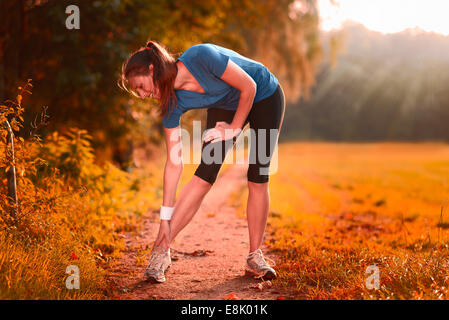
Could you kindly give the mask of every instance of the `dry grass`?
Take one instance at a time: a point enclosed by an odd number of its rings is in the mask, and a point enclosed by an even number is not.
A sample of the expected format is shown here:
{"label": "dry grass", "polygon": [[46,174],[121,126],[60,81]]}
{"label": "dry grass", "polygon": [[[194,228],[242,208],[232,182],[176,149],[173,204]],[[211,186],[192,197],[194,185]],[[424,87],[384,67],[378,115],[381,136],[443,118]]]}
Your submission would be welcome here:
{"label": "dry grass", "polygon": [[[10,215],[9,202],[7,198],[7,180],[4,174],[0,181],[0,299],[106,299],[111,289],[106,277],[107,269],[114,258],[120,257],[120,252],[124,247],[123,232],[137,229],[142,218],[147,211],[157,209],[160,198],[162,181],[158,174],[160,166],[154,164],[143,170],[127,173],[120,170],[108,162],[101,166],[97,164],[90,143],[91,138],[85,130],[72,128],[64,134],[53,132],[44,141],[34,134],[30,139],[15,138],[15,162],[17,175],[18,214],[13,220]],[[22,94],[29,93],[30,81],[20,92],[16,100],[0,106],[0,124],[8,118],[13,130],[17,133],[23,125]],[[6,143],[7,129],[0,127],[0,172],[11,170],[6,151],[9,147]],[[80,289],[67,290],[65,281],[68,276],[65,269],[71,265],[79,266],[80,273]]]}
{"label": "dry grass", "polygon": [[[120,257],[120,252],[124,248],[123,237],[124,232],[138,230],[143,217],[148,210],[156,210],[158,189],[160,181],[143,172],[125,173],[108,164],[103,170],[103,176],[96,179],[97,188],[90,188],[78,190],[63,182],[59,178],[49,179],[56,184],[44,183],[45,187],[34,190],[35,186],[24,184],[22,179],[19,180],[20,214],[15,224],[8,226],[5,221],[9,213],[2,210],[0,214],[2,218],[0,237],[0,299],[107,299],[112,288],[107,281],[107,271],[111,262]],[[65,285],[65,281],[68,276],[65,272],[68,265],[77,265],[80,270],[80,290],[68,290]]]}
{"label": "dry grass", "polygon": [[[448,299],[449,273],[449,252],[448,231],[449,213],[443,204],[449,197],[448,187],[449,173],[449,145],[434,143],[411,144],[391,143],[366,144],[292,143],[279,145],[279,171],[270,177],[271,211],[266,242],[272,250],[280,253],[281,259],[278,269],[281,276],[275,285],[288,287],[296,293],[297,299]],[[368,276],[366,269],[371,265],[376,265],[380,271],[380,290],[367,290],[365,283]],[[243,211],[246,206],[247,190],[235,194]]]}
{"label": "dry grass", "polygon": [[[16,138],[14,147],[18,194],[18,214],[15,219],[11,219],[7,190],[8,182],[4,174],[0,180],[0,299],[107,299],[114,296],[116,287],[108,272],[113,262],[118,260],[125,245],[123,240],[125,232],[133,231],[138,232],[144,218],[157,219],[156,215],[162,202],[165,147],[156,150],[156,154],[161,156],[152,161],[144,160],[131,172],[123,172],[107,161],[104,165],[97,165],[91,143],[92,137],[84,130],[70,127],[66,133],[53,132],[43,140],[35,133],[29,139]],[[31,93],[32,84],[30,79],[25,86],[18,88],[19,92],[15,101],[10,100],[0,107],[0,124],[8,119],[16,135],[23,126],[23,116],[22,95]],[[0,132],[0,173],[10,170],[11,163],[6,155],[8,131],[2,126]],[[67,290],[66,285],[66,268],[71,265],[79,266],[80,273],[80,289]],[[198,164],[186,164],[179,184],[178,193],[191,178]],[[145,264],[145,251],[139,250],[137,264]],[[45,125],[45,112],[36,127]],[[226,164],[221,173],[226,170]]]}

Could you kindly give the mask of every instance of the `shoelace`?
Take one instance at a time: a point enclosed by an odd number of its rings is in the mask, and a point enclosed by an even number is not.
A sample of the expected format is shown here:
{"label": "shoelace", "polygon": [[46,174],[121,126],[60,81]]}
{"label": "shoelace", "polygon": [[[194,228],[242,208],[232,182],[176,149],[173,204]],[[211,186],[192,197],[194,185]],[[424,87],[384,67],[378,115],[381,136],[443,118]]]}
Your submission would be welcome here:
{"label": "shoelace", "polygon": [[147,268],[148,269],[150,270],[163,271],[164,265],[164,255],[167,254],[163,251],[155,248],[151,257]]}
{"label": "shoelace", "polygon": [[[252,258],[252,257],[256,256],[257,262],[258,265],[263,264],[267,264],[271,267],[275,266],[277,264],[273,260],[269,258],[264,256],[260,249],[252,253],[253,254],[248,255],[248,258]],[[268,264],[266,260],[268,260],[269,263]]]}
{"label": "shoelace", "polygon": [[164,269],[164,264],[162,259],[158,260],[153,263],[153,261],[152,260],[147,268],[149,270],[157,271],[158,272],[162,272]]}

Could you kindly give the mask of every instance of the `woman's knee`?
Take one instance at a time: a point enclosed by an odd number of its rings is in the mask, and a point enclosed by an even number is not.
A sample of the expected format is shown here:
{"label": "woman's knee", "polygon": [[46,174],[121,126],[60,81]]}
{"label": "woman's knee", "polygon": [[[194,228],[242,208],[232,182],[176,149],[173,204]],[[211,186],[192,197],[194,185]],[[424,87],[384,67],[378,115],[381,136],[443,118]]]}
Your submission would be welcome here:
{"label": "woman's knee", "polygon": [[266,193],[268,192],[269,184],[268,182],[253,182],[248,180],[248,189],[250,194],[261,194]]}
{"label": "woman's knee", "polygon": [[268,163],[268,167],[262,166],[258,164],[249,164],[247,175],[248,183],[259,184],[269,183],[269,165]]}
{"label": "woman's knee", "polygon": [[197,186],[198,184],[198,187],[205,189],[211,188],[214,182],[213,180],[206,179],[199,176],[195,174],[194,175],[192,178],[192,179]]}
{"label": "woman's knee", "polygon": [[194,176],[200,185],[208,186],[212,186],[215,182],[217,178],[218,172],[218,171],[206,168],[205,168],[200,165],[197,169],[194,174]]}

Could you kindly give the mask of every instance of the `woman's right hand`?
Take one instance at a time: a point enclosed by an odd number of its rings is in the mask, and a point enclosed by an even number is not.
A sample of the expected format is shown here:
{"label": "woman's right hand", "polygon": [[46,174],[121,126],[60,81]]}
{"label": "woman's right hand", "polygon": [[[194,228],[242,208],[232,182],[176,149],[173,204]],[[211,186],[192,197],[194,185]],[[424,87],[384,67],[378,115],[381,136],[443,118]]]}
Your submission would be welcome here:
{"label": "woman's right hand", "polygon": [[170,225],[168,220],[161,220],[159,231],[157,238],[155,242],[155,246],[161,246],[167,249],[169,248],[170,244]]}

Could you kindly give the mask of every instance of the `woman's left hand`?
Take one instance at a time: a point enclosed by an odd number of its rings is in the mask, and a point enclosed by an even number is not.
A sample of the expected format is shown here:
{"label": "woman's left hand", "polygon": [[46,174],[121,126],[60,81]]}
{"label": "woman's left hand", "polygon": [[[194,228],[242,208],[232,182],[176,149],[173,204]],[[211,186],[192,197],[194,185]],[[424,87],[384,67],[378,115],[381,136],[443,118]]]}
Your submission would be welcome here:
{"label": "woman's left hand", "polygon": [[208,142],[210,141],[213,143],[218,142],[222,140],[226,140],[231,139],[239,135],[242,130],[240,129],[242,128],[235,128],[231,126],[233,125],[226,123],[228,122],[217,122],[215,127],[211,129],[209,129],[204,138],[204,142]]}

